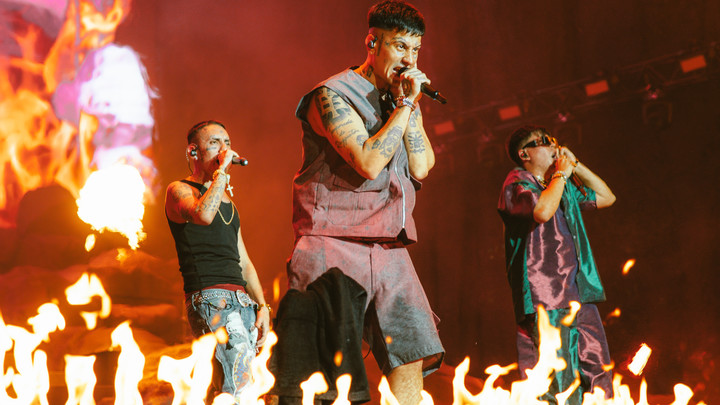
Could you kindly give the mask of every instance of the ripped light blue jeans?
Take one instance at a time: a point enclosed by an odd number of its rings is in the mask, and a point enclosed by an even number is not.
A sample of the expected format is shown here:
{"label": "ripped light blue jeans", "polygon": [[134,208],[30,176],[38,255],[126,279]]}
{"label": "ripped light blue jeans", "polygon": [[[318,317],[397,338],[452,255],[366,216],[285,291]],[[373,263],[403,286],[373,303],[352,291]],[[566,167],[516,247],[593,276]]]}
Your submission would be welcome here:
{"label": "ripped light blue jeans", "polygon": [[222,369],[223,374],[222,383],[222,392],[229,393],[235,397],[236,402],[240,401],[238,396],[251,380],[251,370],[250,365],[256,354],[256,345],[258,332],[255,326],[257,305],[245,292],[220,289],[206,289],[192,294],[186,301],[186,308],[191,329],[196,338],[208,333],[213,332],[222,327],[226,328],[229,340],[225,343],[218,343],[215,352],[215,357]]}

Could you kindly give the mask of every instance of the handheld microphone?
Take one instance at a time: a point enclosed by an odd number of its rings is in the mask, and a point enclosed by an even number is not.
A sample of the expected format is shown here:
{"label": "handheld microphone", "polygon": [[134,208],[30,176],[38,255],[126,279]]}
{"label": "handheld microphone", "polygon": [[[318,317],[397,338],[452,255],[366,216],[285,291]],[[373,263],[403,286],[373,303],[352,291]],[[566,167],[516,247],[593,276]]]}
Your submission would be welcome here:
{"label": "handheld microphone", "polygon": [[577,187],[584,197],[587,197],[587,193],[584,187],[585,187],[584,183],[577,175],[573,174],[570,177],[570,179],[575,186]]}
{"label": "handheld microphone", "polygon": [[233,157],[232,160],[232,164],[235,165],[247,166],[249,162],[248,161],[248,160],[243,157]]}
{"label": "handheld microphone", "polygon": [[[421,83],[421,92],[434,100],[439,102],[442,104],[446,104],[447,100],[440,92],[434,89],[430,84],[426,83]],[[398,70],[398,74],[404,73],[410,67],[404,67]]]}
{"label": "handheld microphone", "polygon": [[[243,157],[240,157],[234,156],[231,163],[234,165],[236,165],[247,166],[249,162],[248,161],[248,160]],[[216,159],[218,165],[220,164],[219,155]]]}

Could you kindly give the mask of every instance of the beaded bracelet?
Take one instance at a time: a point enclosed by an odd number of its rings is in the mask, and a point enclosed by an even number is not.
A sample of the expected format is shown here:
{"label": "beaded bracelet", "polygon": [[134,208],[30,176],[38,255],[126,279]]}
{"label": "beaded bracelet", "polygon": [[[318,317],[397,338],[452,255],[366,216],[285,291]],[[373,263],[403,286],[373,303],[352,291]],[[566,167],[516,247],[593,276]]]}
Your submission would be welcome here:
{"label": "beaded bracelet", "polygon": [[268,313],[270,314],[272,313],[272,309],[270,305],[266,303],[262,304],[259,304],[258,308],[260,309],[264,307],[268,309]]}
{"label": "beaded bracelet", "polygon": [[556,178],[562,178],[566,183],[567,179],[567,175],[562,171],[556,171],[551,177],[551,181]]}
{"label": "beaded bracelet", "polygon": [[395,99],[396,108],[404,106],[405,106],[409,107],[413,112],[416,108],[416,106],[408,97],[402,96],[399,97]]}

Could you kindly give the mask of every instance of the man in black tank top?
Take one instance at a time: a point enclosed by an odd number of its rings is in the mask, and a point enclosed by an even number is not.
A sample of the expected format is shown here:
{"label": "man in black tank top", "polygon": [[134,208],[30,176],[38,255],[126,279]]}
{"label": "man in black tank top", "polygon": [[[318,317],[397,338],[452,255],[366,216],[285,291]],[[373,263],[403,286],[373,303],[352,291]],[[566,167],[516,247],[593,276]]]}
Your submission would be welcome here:
{"label": "man in black tank top", "polygon": [[174,239],[184,286],[186,308],[191,329],[196,337],[225,328],[228,336],[227,341],[218,343],[215,354],[215,371],[213,381],[213,396],[221,391],[233,395],[237,403],[241,391],[251,382],[250,365],[258,348],[263,345],[269,329],[270,307],[265,301],[261,284],[243,243],[237,210],[230,198],[232,192],[227,171],[237,153],[231,149],[229,136],[223,124],[216,121],[202,121],[188,131],[186,156],[193,173],[185,179],[171,183],[166,192],[165,210],[169,226]]}

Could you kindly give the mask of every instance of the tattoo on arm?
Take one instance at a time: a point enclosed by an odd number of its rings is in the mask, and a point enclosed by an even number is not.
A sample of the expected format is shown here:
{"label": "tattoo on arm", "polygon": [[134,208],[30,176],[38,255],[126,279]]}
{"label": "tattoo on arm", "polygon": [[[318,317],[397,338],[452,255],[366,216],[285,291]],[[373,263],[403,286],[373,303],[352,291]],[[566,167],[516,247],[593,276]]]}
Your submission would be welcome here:
{"label": "tattoo on arm", "polygon": [[323,125],[329,130],[334,130],[335,125],[346,120],[351,112],[349,107],[345,103],[340,96],[326,88],[321,88],[318,94],[315,98],[316,106],[318,109]]}
{"label": "tattoo on arm", "polygon": [[372,149],[379,149],[381,154],[387,158],[393,157],[392,156],[395,151],[398,144],[402,137],[403,132],[399,126],[392,126],[388,131],[388,132],[382,140],[378,139],[373,142]]}
{"label": "tattoo on arm", "polygon": [[415,116],[412,114],[409,123],[407,135],[407,139],[408,151],[411,153],[423,153],[426,148],[422,133],[420,130]]}

